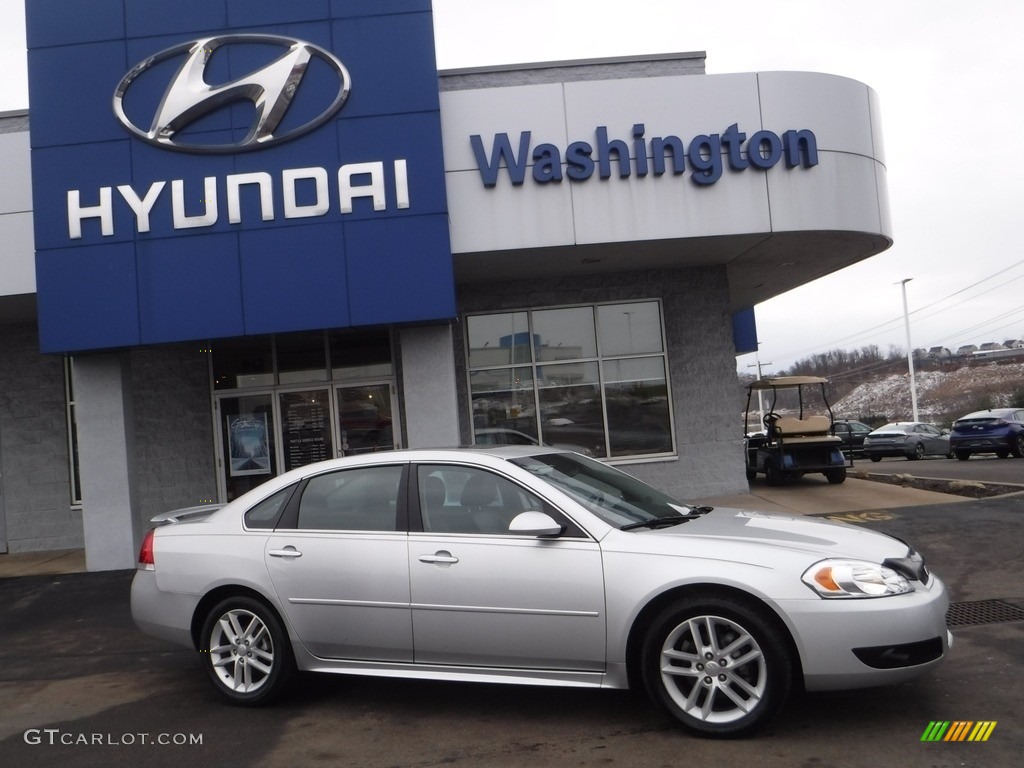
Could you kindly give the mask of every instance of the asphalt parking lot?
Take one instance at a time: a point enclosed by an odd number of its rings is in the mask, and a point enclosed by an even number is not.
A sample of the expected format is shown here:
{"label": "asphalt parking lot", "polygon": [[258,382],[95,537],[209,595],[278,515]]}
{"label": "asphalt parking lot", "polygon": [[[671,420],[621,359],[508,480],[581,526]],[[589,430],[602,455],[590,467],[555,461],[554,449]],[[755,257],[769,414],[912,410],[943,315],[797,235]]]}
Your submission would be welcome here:
{"label": "asphalt parking lot", "polygon": [[[950,587],[953,599],[976,624],[954,627],[955,644],[948,660],[936,673],[912,683],[877,690],[797,697],[768,731],[757,739],[732,742],[705,741],[682,734],[639,695],[631,693],[334,677],[304,677],[286,700],[265,709],[243,710],[223,705],[207,683],[196,655],[139,634],[127,611],[131,571],[0,578],[0,760],[7,766],[175,766],[187,763],[223,766],[289,766],[314,764],[352,766],[671,766],[694,762],[795,766],[1016,766],[1024,749],[1024,698],[1019,694],[1024,662],[1024,620],[993,620],[989,614],[972,610],[980,600],[1024,611],[1024,496],[981,500],[962,500],[903,507],[885,505],[833,514],[913,541]],[[995,721],[997,725],[986,742],[922,742],[921,737],[932,721]]]}

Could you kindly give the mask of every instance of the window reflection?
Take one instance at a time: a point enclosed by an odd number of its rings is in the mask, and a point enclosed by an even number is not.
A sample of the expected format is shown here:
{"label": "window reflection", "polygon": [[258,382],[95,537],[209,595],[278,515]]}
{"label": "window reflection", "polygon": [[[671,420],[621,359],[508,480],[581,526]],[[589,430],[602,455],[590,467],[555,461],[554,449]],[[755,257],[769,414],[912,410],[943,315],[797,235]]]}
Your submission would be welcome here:
{"label": "window reflection", "polygon": [[328,336],[333,380],[355,381],[390,378],[394,374],[389,330],[361,331],[345,330],[330,332]]}
{"label": "window reflection", "polygon": [[612,455],[623,456],[667,452],[672,450],[671,435],[667,428],[670,422],[669,400],[663,359],[659,357],[609,361],[605,363],[606,403]]}
{"label": "window reflection", "polygon": [[537,443],[536,409],[532,368],[518,367],[475,371],[470,374],[470,384],[474,430],[477,442],[483,444],[514,444]]}
{"label": "window reflection", "polygon": [[597,307],[598,326],[601,342],[601,351],[603,355],[625,355],[658,352],[663,350],[659,306],[656,302],[640,302],[628,304],[604,305]]}
{"label": "window reflection", "polygon": [[327,380],[326,348],[322,332],[280,335],[276,338],[279,379],[281,384],[321,381]]}
{"label": "window reflection", "polygon": [[469,351],[470,365],[475,368],[499,365],[530,363],[532,360],[526,312],[514,312],[470,317],[468,323]]}
{"label": "window reflection", "polygon": [[272,343],[270,337],[245,337],[236,339],[220,341],[212,343],[213,372],[215,389],[230,389],[274,385],[274,377]]}
{"label": "window reflection", "polygon": [[537,441],[600,457],[620,457],[672,453],[674,446],[660,301],[652,300],[469,316],[467,320],[470,391],[472,402],[474,440],[479,443],[519,443]]}
{"label": "window reflection", "polygon": [[538,378],[542,384],[539,390],[541,409],[541,429],[544,443],[566,448],[597,457],[607,456],[605,441],[605,427],[602,408],[598,366],[597,362],[586,362],[538,366]]}
{"label": "window reflection", "polygon": [[564,309],[533,311],[534,335],[538,337],[541,350],[538,357],[543,361],[569,359],[594,358],[597,354],[593,307],[575,307]]}

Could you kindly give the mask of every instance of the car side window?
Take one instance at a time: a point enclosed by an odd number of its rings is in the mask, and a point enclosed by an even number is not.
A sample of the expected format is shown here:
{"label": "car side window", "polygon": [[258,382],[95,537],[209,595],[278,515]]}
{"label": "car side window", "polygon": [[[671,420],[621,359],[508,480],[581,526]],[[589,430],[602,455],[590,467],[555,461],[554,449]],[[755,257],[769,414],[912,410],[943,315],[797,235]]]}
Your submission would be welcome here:
{"label": "car side window", "polygon": [[399,493],[403,468],[398,465],[354,468],[311,477],[303,491],[298,510],[297,528],[309,530],[356,530],[395,531]]}
{"label": "car side window", "polygon": [[254,529],[274,529],[287,501],[295,486],[292,485],[277,492],[252,507],[244,514],[244,522],[246,527]]}
{"label": "car side window", "polygon": [[419,500],[424,532],[444,533],[509,534],[509,523],[519,514],[526,511],[547,511],[550,507],[533,493],[505,478],[488,471],[477,468],[452,465],[420,465],[417,472]]}

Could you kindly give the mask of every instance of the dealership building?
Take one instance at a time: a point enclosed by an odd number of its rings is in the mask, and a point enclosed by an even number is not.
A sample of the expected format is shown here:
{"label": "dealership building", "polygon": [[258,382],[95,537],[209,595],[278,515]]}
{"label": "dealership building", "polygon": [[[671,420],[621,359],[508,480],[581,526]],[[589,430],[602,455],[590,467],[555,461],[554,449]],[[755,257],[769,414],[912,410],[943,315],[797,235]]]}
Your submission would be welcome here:
{"label": "dealership building", "polygon": [[828,74],[785,72],[705,75],[703,52],[436,71],[430,0],[336,0],[291,4],[257,0],[35,0],[27,5],[31,112],[0,113],[0,151],[7,182],[0,190],[0,553],[83,548],[90,571],[132,567],[148,519],[169,509],[228,501],[286,470],[349,453],[477,443],[544,443],[572,448],[623,468],[683,499],[747,491],[740,446],[735,355],[755,350],[754,305],[887,249],[892,242],[877,95],[865,84]]}

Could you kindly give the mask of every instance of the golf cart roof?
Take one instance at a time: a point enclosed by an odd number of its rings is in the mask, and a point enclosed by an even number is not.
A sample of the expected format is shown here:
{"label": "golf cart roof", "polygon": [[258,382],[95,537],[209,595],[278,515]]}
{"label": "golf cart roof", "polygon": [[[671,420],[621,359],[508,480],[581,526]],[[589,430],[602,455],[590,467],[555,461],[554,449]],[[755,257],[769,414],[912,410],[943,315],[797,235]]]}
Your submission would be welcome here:
{"label": "golf cart roof", "polygon": [[778,377],[762,378],[751,383],[748,387],[751,390],[767,390],[776,388],[793,387],[815,384],[824,384],[829,382],[826,378],[813,376],[780,376]]}

